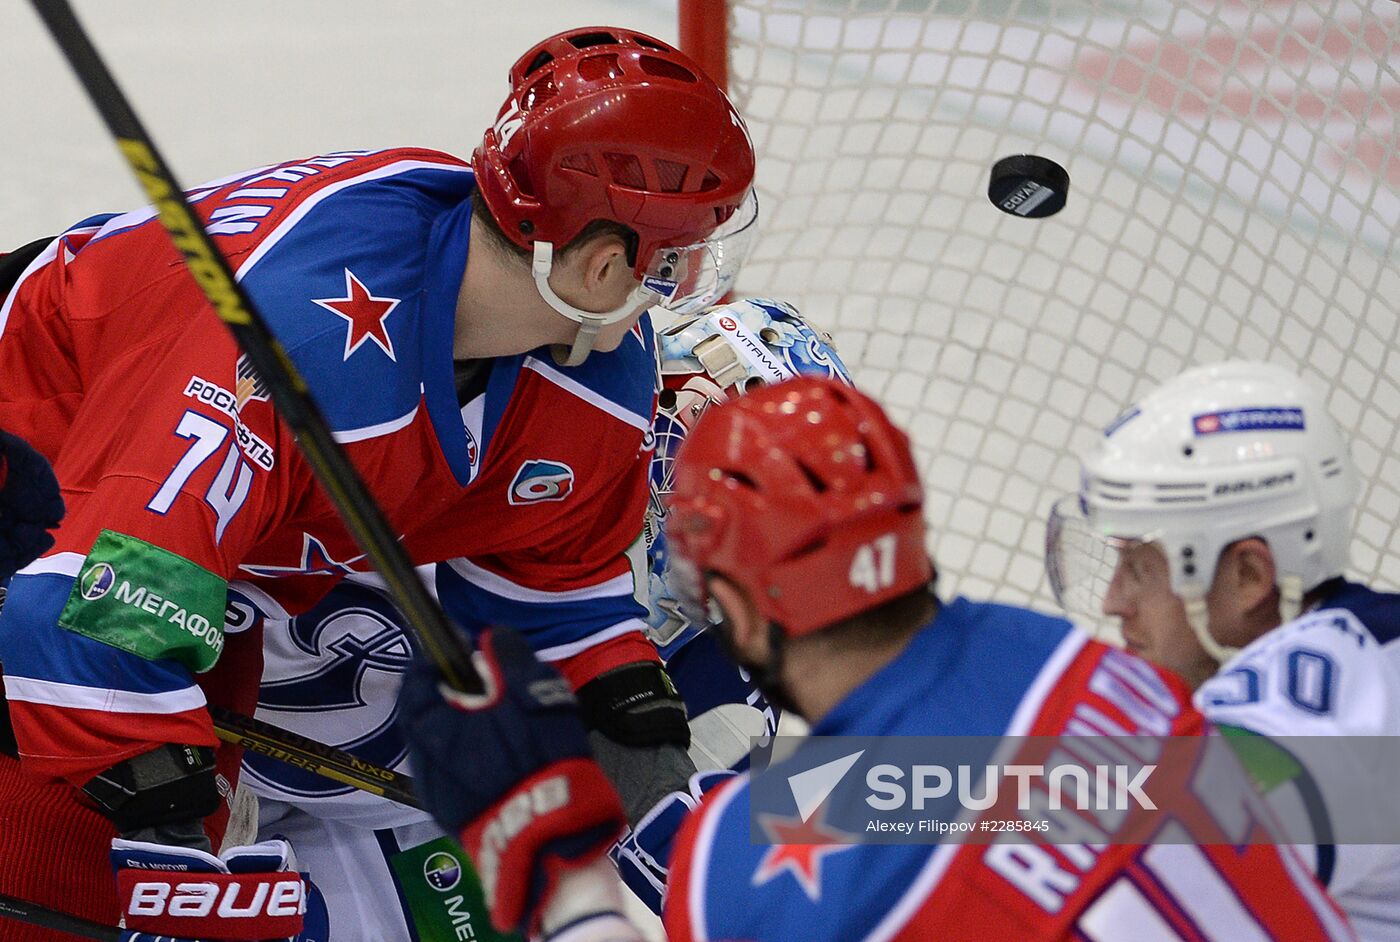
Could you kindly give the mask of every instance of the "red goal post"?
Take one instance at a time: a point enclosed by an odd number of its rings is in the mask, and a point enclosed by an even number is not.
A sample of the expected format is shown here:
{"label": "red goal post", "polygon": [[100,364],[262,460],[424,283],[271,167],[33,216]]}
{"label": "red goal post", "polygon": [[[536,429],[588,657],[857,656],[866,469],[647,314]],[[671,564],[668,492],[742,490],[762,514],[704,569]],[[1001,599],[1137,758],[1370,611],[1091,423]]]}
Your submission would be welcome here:
{"label": "red goal post", "polygon": [[[911,429],[930,496],[928,513],[942,589],[1052,607],[1042,572],[1043,524],[1051,500],[1077,486],[1076,457],[1127,402],[1188,366],[1233,357],[1264,358],[1296,369],[1327,392],[1329,408],[1350,432],[1364,482],[1353,550],[1354,575],[1393,589],[1400,583],[1400,130],[1400,4],[1387,0],[680,0],[680,42],[727,87],[750,126],[759,156],[760,240],[739,281],[739,294],[784,297],[832,333],[858,380]],[[1047,220],[1016,219],[997,212],[986,199],[987,173],[997,157],[1038,152],[1066,166],[1073,180],[1067,208]]]}

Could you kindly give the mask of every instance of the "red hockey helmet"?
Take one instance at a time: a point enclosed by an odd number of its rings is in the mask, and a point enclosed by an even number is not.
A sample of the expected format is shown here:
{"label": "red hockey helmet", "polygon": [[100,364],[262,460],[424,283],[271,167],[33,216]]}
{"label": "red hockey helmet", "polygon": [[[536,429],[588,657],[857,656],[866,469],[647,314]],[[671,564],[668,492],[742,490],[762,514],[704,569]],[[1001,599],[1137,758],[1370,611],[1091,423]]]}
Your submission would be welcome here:
{"label": "red hockey helmet", "polygon": [[[523,248],[564,246],[594,220],[611,220],[630,226],[639,236],[633,268],[638,278],[673,309],[691,310],[711,302],[728,290],[752,236],[754,152],[746,127],[722,91],[692,59],[660,40],[622,28],[592,27],[566,31],[543,41],[520,58],[510,70],[511,93],[472,159],[481,195],[506,236]],[[722,246],[712,237],[721,225],[729,241]]]}
{"label": "red hockey helmet", "polygon": [[766,617],[793,636],[809,633],[860,613],[931,582],[934,571],[923,542],[922,493],[907,437],[890,422],[876,403],[858,391],[830,378],[799,377],[712,407],[680,448],[666,529],[677,566],[689,571],[690,591],[703,602],[703,574],[717,573],[744,587]]}

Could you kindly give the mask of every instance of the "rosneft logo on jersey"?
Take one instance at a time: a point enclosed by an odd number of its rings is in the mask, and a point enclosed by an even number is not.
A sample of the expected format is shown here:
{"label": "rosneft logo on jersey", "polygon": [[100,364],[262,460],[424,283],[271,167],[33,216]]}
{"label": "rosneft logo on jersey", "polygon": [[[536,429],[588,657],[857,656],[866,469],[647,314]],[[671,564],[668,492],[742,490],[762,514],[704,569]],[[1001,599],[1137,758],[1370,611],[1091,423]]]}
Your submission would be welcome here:
{"label": "rosneft logo on jersey", "polygon": [[511,505],[519,505],[550,501],[563,501],[573,492],[574,472],[567,464],[546,460],[534,459],[525,462],[517,472],[508,492],[508,500]]}

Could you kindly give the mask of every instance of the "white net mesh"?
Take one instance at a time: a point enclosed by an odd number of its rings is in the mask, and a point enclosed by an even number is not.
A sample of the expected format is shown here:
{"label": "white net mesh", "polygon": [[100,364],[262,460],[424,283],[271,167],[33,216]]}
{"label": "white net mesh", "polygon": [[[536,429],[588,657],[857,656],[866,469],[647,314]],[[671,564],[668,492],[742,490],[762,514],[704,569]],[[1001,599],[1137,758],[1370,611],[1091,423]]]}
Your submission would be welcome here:
{"label": "white net mesh", "polygon": [[[1400,585],[1400,360],[1397,234],[1400,230],[1400,32],[1394,0],[1194,0],[1173,3],[1090,0],[740,0],[731,4],[730,88],[755,137],[763,217],[759,246],[740,278],[739,292],[785,298],[832,333],[860,383],[912,431],[930,497],[928,515],[943,590],[1053,608],[1042,570],[1044,519],[1054,497],[1077,487],[1077,455],[1131,399],[1191,365],[1240,355],[1292,366],[1329,393],[1331,411],[1354,433],[1354,453],[1365,480],[1353,557],[1356,574],[1390,588]],[[991,164],[1001,156],[1038,153],[1064,164],[1072,179],[1068,206],[1049,220],[1017,219],[997,211],[985,197]]]}

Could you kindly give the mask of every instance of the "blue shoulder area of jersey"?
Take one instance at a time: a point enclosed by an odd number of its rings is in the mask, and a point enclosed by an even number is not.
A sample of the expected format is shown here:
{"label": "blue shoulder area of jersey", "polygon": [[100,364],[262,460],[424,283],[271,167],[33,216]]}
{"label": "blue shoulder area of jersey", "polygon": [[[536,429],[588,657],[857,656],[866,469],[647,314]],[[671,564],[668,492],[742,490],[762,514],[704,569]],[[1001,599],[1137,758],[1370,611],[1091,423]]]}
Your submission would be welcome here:
{"label": "blue shoulder area of jersey", "polygon": [[902,653],[850,694],[813,729],[813,735],[1001,735],[1042,666],[1073,627],[1067,621],[1021,608],[958,598],[942,605],[930,625],[916,633]]}
{"label": "blue shoulder area of jersey", "polygon": [[68,231],[80,230],[94,228],[99,228],[103,226],[119,214],[114,213],[104,213],[91,216],[80,221],[69,227]]}
{"label": "blue shoulder area of jersey", "polygon": [[[18,573],[9,583],[6,604],[0,612],[0,659],[6,676],[11,679],[11,699],[31,699],[19,693],[21,679],[74,688],[86,687],[101,690],[119,690],[139,694],[155,694],[187,689],[192,681],[188,670],[175,661],[147,659],[58,626],[58,620],[73,587],[74,577],[56,572]],[[50,686],[48,694],[38,702],[52,702],[52,691],[62,689]],[[64,705],[84,706],[79,697]]]}
{"label": "blue shoulder area of jersey", "polygon": [[[483,462],[490,456],[489,444],[508,406],[522,370],[533,369],[548,381],[603,408],[619,420],[636,427],[648,438],[652,433],[654,397],[659,385],[655,335],[648,312],[642,316],[617,349],[607,352],[594,352],[580,365],[569,367],[556,364],[548,347],[539,348],[522,355],[499,358],[494,364],[488,387],[483,423]],[[593,429],[578,429],[581,433],[593,436]]]}
{"label": "blue shoulder area of jersey", "polygon": [[[321,194],[304,214],[269,231],[239,270],[240,279],[301,371],[337,437],[351,441],[384,433],[411,422],[423,396],[443,443],[459,443],[463,463],[466,451],[452,385],[452,338],[456,296],[466,261],[473,175],[457,165],[426,166],[407,161],[401,168],[383,168],[341,181],[329,195]],[[451,435],[444,435],[443,412],[457,419]]]}
{"label": "blue shoulder area of jersey", "polygon": [[[803,828],[794,799],[792,820],[750,821],[751,781],[744,780],[721,810],[707,843],[702,832],[696,864],[705,863],[705,916],[709,938],[778,938],[800,925],[803,939],[836,941],[867,936],[916,885],[938,848],[936,844],[815,844],[808,846],[758,843],[753,828],[771,834],[767,827]],[[913,637],[902,653],[855,690],[813,728],[813,736],[995,736],[1003,733],[1047,662],[1073,628],[1067,621],[1022,609],[958,598],[942,606],[932,622]],[[747,901],[741,908],[731,905],[740,896]]]}
{"label": "blue shoulder area of jersey", "polygon": [[1348,610],[1364,625],[1379,644],[1388,644],[1400,637],[1400,594],[1380,592],[1360,584],[1347,581],[1334,593],[1322,600],[1318,608],[1338,608]]}

